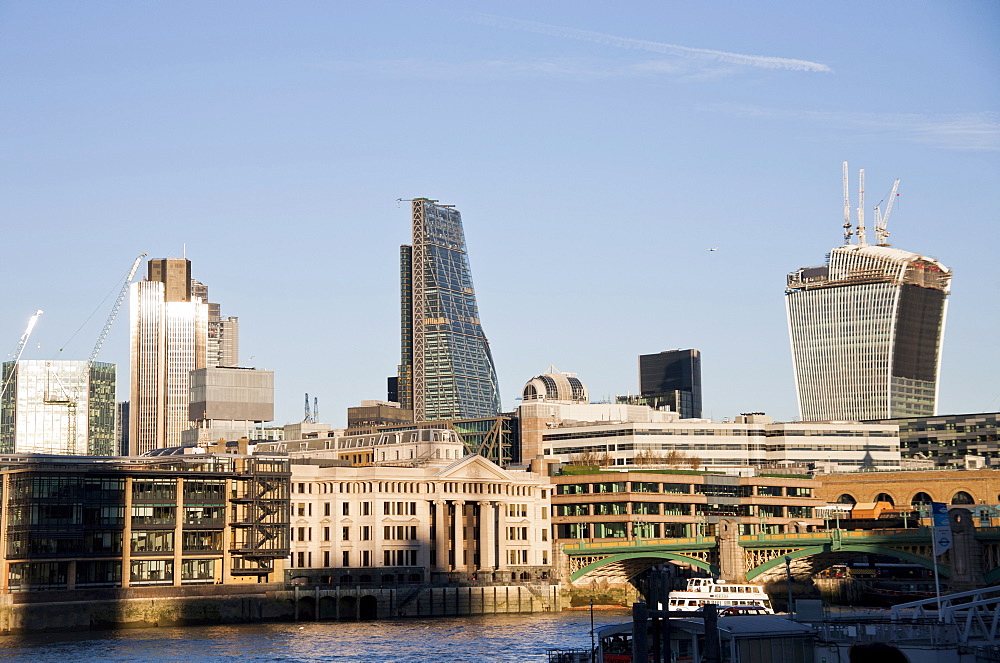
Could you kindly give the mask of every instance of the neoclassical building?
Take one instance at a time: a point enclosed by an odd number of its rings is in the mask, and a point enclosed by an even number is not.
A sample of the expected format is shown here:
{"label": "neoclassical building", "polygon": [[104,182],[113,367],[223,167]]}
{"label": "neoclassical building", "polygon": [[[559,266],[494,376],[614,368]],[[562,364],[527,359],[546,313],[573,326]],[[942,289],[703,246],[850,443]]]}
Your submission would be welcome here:
{"label": "neoclassical building", "polygon": [[416,582],[505,583],[549,578],[552,559],[550,505],[552,488],[547,477],[530,472],[505,470],[479,455],[469,455],[457,434],[451,429],[416,429],[402,431],[276,442],[257,447],[288,452],[292,461],[290,577],[331,584],[392,584]]}

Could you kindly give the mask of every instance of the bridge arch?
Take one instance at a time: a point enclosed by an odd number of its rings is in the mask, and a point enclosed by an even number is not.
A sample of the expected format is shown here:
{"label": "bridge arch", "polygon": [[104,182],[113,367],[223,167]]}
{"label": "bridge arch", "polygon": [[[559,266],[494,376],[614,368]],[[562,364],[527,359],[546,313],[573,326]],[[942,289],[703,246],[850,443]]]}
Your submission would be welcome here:
{"label": "bridge arch", "polygon": [[[787,554],[791,559],[793,576],[812,575],[818,571],[844,561],[859,554],[874,554],[892,557],[930,569],[934,568],[933,560],[906,551],[874,545],[854,544],[845,544],[833,551],[829,546],[809,546]],[[747,580],[752,582],[756,579],[784,577],[785,555],[780,555],[747,571]],[[950,567],[940,564],[938,569],[941,576],[951,577]]]}
{"label": "bridge arch", "polygon": [[682,562],[694,566],[714,575],[718,575],[718,568],[703,560],[679,554],[663,551],[651,551],[647,552],[628,552],[615,554],[591,563],[570,574],[570,582],[575,582],[600,569],[613,565],[617,565],[619,569],[618,575],[622,576],[624,581],[630,579],[639,573],[662,561],[669,561]]}

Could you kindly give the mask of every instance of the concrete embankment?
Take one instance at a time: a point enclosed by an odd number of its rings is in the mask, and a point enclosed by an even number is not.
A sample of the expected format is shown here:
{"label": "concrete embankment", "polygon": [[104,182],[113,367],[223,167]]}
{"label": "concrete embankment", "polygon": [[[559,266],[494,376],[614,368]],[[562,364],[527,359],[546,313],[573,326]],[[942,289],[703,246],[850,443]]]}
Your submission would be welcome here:
{"label": "concrete embankment", "polygon": [[288,588],[282,585],[256,585],[240,587],[182,587],[79,591],[52,591],[8,594],[0,597],[0,633],[112,629],[207,624],[224,624],[303,620],[348,620],[543,612],[560,609],[560,594],[558,585],[525,584],[508,586],[402,586],[395,588],[313,586]]}

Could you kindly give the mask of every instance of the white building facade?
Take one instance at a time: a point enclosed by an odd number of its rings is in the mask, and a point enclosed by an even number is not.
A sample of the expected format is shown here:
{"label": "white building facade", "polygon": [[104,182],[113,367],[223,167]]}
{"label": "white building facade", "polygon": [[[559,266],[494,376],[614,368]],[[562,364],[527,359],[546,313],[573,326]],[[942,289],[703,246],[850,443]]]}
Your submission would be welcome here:
{"label": "white building facade", "polygon": [[552,554],[550,505],[552,490],[548,478],[531,472],[507,471],[479,455],[468,455],[456,432],[445,429],[422,429],[379,434],[318,438],[259,444],[257,449],[286,450],[292,458],[292,550],[288,563],[290,577],[303,576],[315,582],[339,584],[391,584],[403,582],[450,582],[499,583],[548,579],[551,574]]}

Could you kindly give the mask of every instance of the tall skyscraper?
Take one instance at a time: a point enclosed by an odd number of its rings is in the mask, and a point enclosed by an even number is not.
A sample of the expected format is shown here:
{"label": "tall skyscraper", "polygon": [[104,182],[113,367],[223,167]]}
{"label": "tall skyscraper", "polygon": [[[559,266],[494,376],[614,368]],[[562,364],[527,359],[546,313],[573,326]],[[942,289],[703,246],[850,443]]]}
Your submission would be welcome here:
{"label": "tall skyscraper", "polygon": [[135,456],[160,447],[180,445],[182,431],[189,428],[189,371],[206,367],[208,363],[207,347],[208,307],[200,297],[194,295],[190,261],[183,259],[156,259],[148,261],[148,275],[146,280],[134,283],[130,287],[131,382],[130,387],[129,452]]}
{"label": "tall skyscraper", "polygon": [[118,453],[115,432],[115,390],[116,366],[108,363],[66,360],[21,360],[3,363],[3,381],[8,384],[0,409],[0,452],[11,453],[112,456]]}
{"label": "tall skyscraper", "polygon": [[401,361],[398,371],[398,396],[402,409],[412,409],[416,421],[485,417],[497,415],[501,408],[498,385],[493,358],[480,322],[460,213],[451,206],[438,204],[430,199],[419,198],[412,201],[412,245],[402,245],[400,252],[401,278]]}
{"label": "tall skyscraper", "polygon": [[880,217],[876,207],[876,246],[866,243],[861,198],[857,231],[851,229],[845,166],[845,241],[855,234],[859,242],[832,249],[825,266],[800,269],[788,275],[785,299],[801,420],[808,421],[837,420],[871,420],[936,414],[940,357],[951,271],[935,259],[888,246],[885,217]]}
{"label": "tall skyscraper", "polygon": [[235,317],[222,317],[220,304],[209,301],[208,286],[194,279],[192,283],[192,296],[199,298],[208,305],[207,345],[208,367],[229,367],[239,364],[238,353],[239,318]]}
{"label": "tall skyscraper", "polygon": [[701,352],[692,348],[686,350],[675,350],[639,356],[639,369],[640,395],[645,404],[658,409],[665,406],[680,414],[681,418],[702,418]]}

